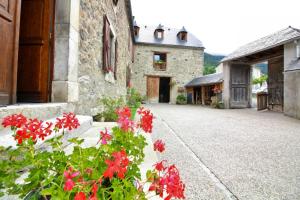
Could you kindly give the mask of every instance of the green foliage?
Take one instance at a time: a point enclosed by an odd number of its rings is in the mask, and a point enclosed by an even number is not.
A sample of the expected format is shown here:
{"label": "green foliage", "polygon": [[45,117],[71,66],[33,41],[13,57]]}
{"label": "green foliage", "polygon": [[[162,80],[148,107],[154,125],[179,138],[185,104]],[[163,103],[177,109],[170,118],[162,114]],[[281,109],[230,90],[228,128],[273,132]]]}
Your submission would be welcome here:
{"label": "green foliage", "polygon": [[[62,136],[51,139],[45,142],[51,147],[51,151],[46,151],[42,149],[36,149],[33,143],[25,143],[17,147],[17,149],[7,148],[0,148],[0,190],[5,189],[7,193],[17,195],[22,198],[27,199],[46,199],[48,198],[60,200],[74,199],[75,194],[80,191],[90,194],[91,186],[82,187],[80,190],[78,186],[68,193],[63,189],[65,181],[64,172],[71,167],[75,170],[80,172],[80,175],[87,183],[99,180],[102,176],[107,167],[105,160],[110,159],[113,152],[125,150],[130,159],[130,163],[127,170],[125,179],[113,178],[112,180],[108,179],[103,179],[101,187],[100,186],[96,194],[101,195],[102,199],[110,199],[114,200],[125,199],[139,199],[146,200],[145,194],[136,188],[134,181],[141,178],[139,167],[145,156],[143,150],[147,144],[145,139],[142,135],[131,132],[125,132],[117,126],[112,131],[112,139],[109,144],[86,148],[80,146],[84,141],[83,139],[73,138],[68,141],[74,145],[74,149],[71,154],[67,155],[62,148],[61,140]],[[24,183],[16,183],[16,180],[21,176],[22,172],[28,172],[28,175]],[[92,173],[86,173],[87,169],[92,169]]]}
{"label": "green foliage", "polygon": [[127,96],[126,101],[127,99],[127,104],[128,106],[133,108],[133,107],[137,108],[140,107],[141,103],[142,103],[143,99],[142,95],[135,89],[133,88],[128,88],[127,92]]}
{"label": "green foliage", "polygon": [[101,121],[102,119],[103,118],[105,122],[114,122],[116,121],[118,116],[117,117],[116,111],[119,107],[120,108],[125,105],[125,102],[123,97],[116,98],[106,97],[105,97],[100,100],[101,106],[102,104],[104,108],[103,112],[100,113],[95,116],[94,117],[94,121]]}
{"label": "green foliage", "polygon": [[219,65],[220,61],[226,56],[218,55],[214,55],[206,53],[204,53],[204,68],[203,75],[207,75],[211,74],[216,73],[216,67]]}
{"label": "green foliage", "polygon": [[183,105],[187,104],[187,97],[185,95],[181,94],[177,96],[176,100],[176,104]]}
{"label": "green foliage", "polygon": [[268,80],[268,76],[267,75],[263,75],[260,77],[252,80],[252,82],[254,85],[259,84],[261,85]]}
{"label": "green foliage", "polygon": [[204,53],[204,66],[211,66],[215,67],[218,66],[219,62],[226,56],[220,55],[213,55],[208,53]]}
{"label": "green foliage", "polygon": [[131,108],[132,114],[132,119],[134,119],[136,114],[137,109],[140,107],[144,99],[142,96],[136,89],[132,88],[128,88],[127,93],[126,99],[127,101],[127,105]]}
{"label": "green foliage", "polygon": [[204,66],[204,68],[203,75],[207,75],[211,74],[216,73],[216,67],[214,66]]}

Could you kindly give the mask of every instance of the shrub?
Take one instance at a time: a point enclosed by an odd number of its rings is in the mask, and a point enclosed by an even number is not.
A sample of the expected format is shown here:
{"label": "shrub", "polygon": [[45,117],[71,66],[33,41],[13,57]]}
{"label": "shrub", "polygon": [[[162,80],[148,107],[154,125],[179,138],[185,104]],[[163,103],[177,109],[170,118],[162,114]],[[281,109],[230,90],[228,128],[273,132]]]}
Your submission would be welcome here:
{"label": "shrub", "polygon": [[115,111],[125,105],[124,99],[121,97],[117,98],[105,97],[100,100],[101,106],[102,104],[104,108],[103,112],[100,113],[93,117],[94,119],[94,121],[102,121],[102,117],[103,118],[105,122],[115,122],[117,119],[117,115]]}
{"label": "shrub", "polygon": [[177,96],[176,100],[176,104],[183,105],[187,104],[187,99],[185,95],[181,94]]}
{"label": "shrub", "polygon": [[141,103],[142,103],[143,99],[142,95],[135,89],[133,88],[128,88],[127,92],[127,96],[126,101],[127,99],[127,104],[128,106],[133,108],[133,107],[137,108],[140,107]]}
{"label": "shrub", "polygon": [[[65,131],[76,129],[79,125],[78,119],[73,113],[65,114],[63,118],[58,118],[55,123],[44,123],[36,119],[28,119],[22,115],[13,115],[4,118],[2,125],[5,127],[11,127],[12,132],[15,139],[18,144],[16,149],[0,147],[0,190],[5,189],[7,193],[17,195],[22,198],[29,199],[69,199],[84,200],[109,199],[113,200],[126,199],[134,199],[145,200],[154,194],[158,195],[167,199],[175,198],[178,199],[184,199],[184,192],[185,186],[181,180],[179,173],[175,165],[167,165],[166,161],[162,161],[155,164],[152,169],[147,171],[146,180],[142,183],[139,165],[144,161],[144,149],[146,145],[146,139],[137,131],[142,130],[147,133],[152,133],[153,114],[148,110],[142,108],[138,109],[139,119],[136,123],[130,119],[131,115],[131,109],[127,107],[117,110],[118,122],[118,126],[114,127],[110,133],[107,129],[95,134],[99,135],[98,145],[87,148],[82,147],[83,139],[73,138],[69,140],[75,148],[71,154],[66,154],[62,147],[64,139],[64,134],[72,134]],[[36,144],[51,135],[55,135],[61,131],[63,135],[44,141],[49,145],[50,151],[43,149],[38,149]],[[165,144],[160,140],[155,142],[153,148],[157,151],[162,153],[165,149]],[[28,175],[22,184],[15,181],[21,176],[20,172],[28,171]],[[146,184],[151,186],[149,188],[145,187]]]}

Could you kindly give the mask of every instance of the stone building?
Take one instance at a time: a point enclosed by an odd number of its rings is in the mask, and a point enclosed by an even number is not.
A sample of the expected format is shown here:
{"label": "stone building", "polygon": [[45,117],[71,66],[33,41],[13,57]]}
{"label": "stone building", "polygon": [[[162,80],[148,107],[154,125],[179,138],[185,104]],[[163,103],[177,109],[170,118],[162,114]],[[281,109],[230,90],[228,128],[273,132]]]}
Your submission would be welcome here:
{"label": "stone building", "polygon": [[268,65],[268,79],[267,83],[268,87],[268,98],[263,108],[285,113],[287,115],[300,119],[300,46],[300,30],[292,27],[288,27],[279,31],[241,47],[222,60],[223,66],[224,82],[223,97],[225,108],[244,108],[251,107],[251,65],[267,61]]}
{"label": "stone building", "polygon": [[37,116],[55,104],[58,110],[63,107],[80,114],[92,115],[97,113],[100,109],[98,101],[102,96],[116,96],[126,94],[127,79],[133,59],[133,42],[134,44],[132,17],[130,0],[38,0],[1,0],[0,6],[0,105],[4,106],[5,114],[10,107],[15,113],[23,110],[22,105],[11,107],[6,105],[21,103],[45,103],[38,106],[46,109],[31,109]]}
{"label": "stone building", "polygon": [[135,43],[135,61],[132,68],[132,75],[131,80],[132,86],[138,90],[143,95],[147,96],[148,101],[154,103],[176,103],[176,97],[180,94],[186,94],[184,85],[192,79],[201,75],[202,75],[203,70],[204,48],[201,41],[197,39],[194,35],[188,32],[184,27],[180,30],[171,28],[164,27],[160,24],[158,27],[144,26],[140,26],[134,23]]}

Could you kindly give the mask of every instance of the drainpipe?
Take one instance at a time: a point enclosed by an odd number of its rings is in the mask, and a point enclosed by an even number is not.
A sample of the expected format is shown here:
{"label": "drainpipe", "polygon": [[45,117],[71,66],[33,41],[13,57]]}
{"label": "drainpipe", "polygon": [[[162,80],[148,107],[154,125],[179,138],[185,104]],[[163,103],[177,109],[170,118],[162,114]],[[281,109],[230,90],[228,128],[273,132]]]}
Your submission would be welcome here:
{"label": "drainpipe", "polygon": [[296,56],[299,60],[300,56],[300,40],[296,41],[295,40],[296,46]]}

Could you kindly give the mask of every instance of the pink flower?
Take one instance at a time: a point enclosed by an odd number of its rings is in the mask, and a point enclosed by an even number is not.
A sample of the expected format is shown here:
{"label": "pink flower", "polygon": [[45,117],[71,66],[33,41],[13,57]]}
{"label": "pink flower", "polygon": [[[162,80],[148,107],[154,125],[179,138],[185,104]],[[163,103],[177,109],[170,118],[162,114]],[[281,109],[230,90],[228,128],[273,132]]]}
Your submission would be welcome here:
{"label": "pink flower", "polygon": [[106,128],[105,131],[106,132],[100,131],[100,136],[101,144],[106,145],[107,143],[108,140],[109,142],[112,138],[112,137],[109,133],[108,135],[108,131]]}
{"label": "pink flower", "polygon": [[119,126],[122,130],[126,132],[131,131],[135,130],[134,129],[133,126],[134,128],[134,122],[130,119],[131,117],[131,112],[130,108],[127,107],[125,107],[121,109],[118,109],[116,112],[118,116],[118,121],[117,121],[119,125]]}
{"label": "pink flower", "polygon": [[157,151],[161,153],[165,150],[165,144],[161,141],[163,140],[157,140],[154,144],[154,151]]}
{"label": "pink flower", "polygon": [[75,181],[74,183],[73,179],[81,174],[80,173],[79,171],[75,172],[73,172],[73,170],[70,166],[69,170],[64,172],[64,176],[66,180],[64,187],[64,190],[67,191],[71,191],[75,185]]}

